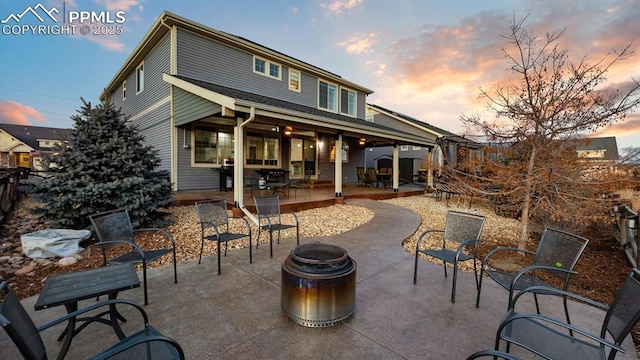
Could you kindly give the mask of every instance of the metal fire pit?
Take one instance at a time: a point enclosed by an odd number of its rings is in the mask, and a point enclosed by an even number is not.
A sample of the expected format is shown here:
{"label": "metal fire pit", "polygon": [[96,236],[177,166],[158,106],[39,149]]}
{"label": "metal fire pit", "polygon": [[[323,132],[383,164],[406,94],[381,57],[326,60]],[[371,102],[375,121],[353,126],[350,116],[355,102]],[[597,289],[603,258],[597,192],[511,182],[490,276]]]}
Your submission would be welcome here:
{"label": "metal fire pit", "polygon": [[281,300],[281,307],[292,321],[307,327],[326,327],[340,324],[353,313],[355,306],[356,272],[356,263],[350,258],[345,250],[339,246],[317,243],[303,244],[293,249],[290,254],[282,263]]}

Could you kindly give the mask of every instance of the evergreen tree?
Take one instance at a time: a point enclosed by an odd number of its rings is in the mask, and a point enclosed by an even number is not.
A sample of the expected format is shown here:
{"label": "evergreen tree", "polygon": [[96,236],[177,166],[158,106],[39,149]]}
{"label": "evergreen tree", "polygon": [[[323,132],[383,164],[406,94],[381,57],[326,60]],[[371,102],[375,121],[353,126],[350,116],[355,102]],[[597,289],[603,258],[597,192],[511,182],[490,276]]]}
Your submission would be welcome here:
{"label": "evergreen tree", "polygon": [[94,107],[83,99],[84,106],[71,118],[75,123],[68,136],[61,144],[54,147],[52,153],[43,156],[43,163],[48,168],[49,176],[41,181],[31,181],[27,190],[32,193],[39,206],[31,211],[51,221],[52,226],[76,229],[86,228],[90,224],[88,216],[99,212],[123,208],[128,210],[134,227],[142,225],[149,226],[159,226],[165,224],[162,208],[172,205],[171,188],[168,171],[155,169],[161,164],[157,151],[143,144],[144,138],[133,125],[129,123],[120,110],[111,105],[98,105]]}

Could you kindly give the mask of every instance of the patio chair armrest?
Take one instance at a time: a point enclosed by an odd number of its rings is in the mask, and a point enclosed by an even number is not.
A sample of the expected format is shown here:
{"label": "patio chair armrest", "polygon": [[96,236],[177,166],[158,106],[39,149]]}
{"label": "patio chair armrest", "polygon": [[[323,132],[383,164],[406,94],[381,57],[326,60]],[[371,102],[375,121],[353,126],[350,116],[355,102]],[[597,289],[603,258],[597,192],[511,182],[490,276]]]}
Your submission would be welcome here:
{"label": "patio chair armrest", "polygon": [[510,301],[509,302],[511,308],[513,306],[512,301],[513,301],[515,286],[522,276],[526,275],[525,274],[538,269],[556,271],[564,272],[570,274],[578,274],[578,272],[571,270],[561,268],[557,267],[542,265],[532,265],[521,269],[513,278],[511,283],[509,287],[509,297]]}
{"label": "patio chair armrest", "polygon": [[108,241],[105,241],[97,242],[96,245],[113,244],[126,244],[134,248],[140,255],[143,260],[144,258],[144,252],[141,247],[140,247],[135,243],[131,241],[121,240],[112,240]]}
{"label": "patio chair armrest", "polygon": [[[548,323],[554,326],[561,327],[570,330],[601,344],[613,348],[620,352],[624,353],[625,349],[614,343],[597,335],[588,332],[575,326],[548,316],[534,313],[518,313],[511,311],[505,315],[498,328],[497,333],[497,338],[502,338],[501,335],[504,328],[514,321],[521,319],[531,319],[539,322]],[[517,340],[512,343],[518,344]]]}
{"label": "patio chair armrest", "polygon": [[210,221],[202,221],[204,222],[200,222],[203,233],[204,235],[204,229],[207,227],[212,227],[217,237],[218,235],[219,237],[220,232],[217,226],[217,225]]}
{"label": "patio chair armrest", "polygon": [[149,323],[147,313],[141,306],[136,303],[129,300],[121,299],[113,299],[94,304],[83,308],[65,315],[41,326],[37,328],[37,331],[40,332],[60,323],[68,320],[71,318],[76,317],[90,311],[92,311],[102,307],[107,306],[114,304],[123,304],[130,305],[137,309],[140,313],[143,319],[145,326]]}
{"label": "patio chair armrest", "polygon": [[518,292],[513,298],[512,309],[514,309],[518,299],[525,294],[530,293],[544,292],[545,293],[554,293],[555,295],[568,297],[574,300],[582,302],[599,309],[606,311],[609,309],[609,305],[604,304],[582,296],[571,292],[548,286],[532,286],[524,289]]}
{"label": "patio chair armrest", "polygon": [[291,213],[293,216],[295,220],[296,226],[300,225],[299,224],[299,221],[297,215],[294,211],[291,211]]}
{"label": "patio chair armrest", "polygon": [[[444,233],[444,230],[426,230],[421,234],[416,243],[416,253],[419,249],[419,246],[422,241],[424,238],[426,236],[431,233]],[[443,247],[444,245],[444,238],[443,240]]]}
{"label": "patio chair armrest", "polygon": [[133,230],[134,233],[139,232],[150,231],[154,231],[161,232],[166,238],[170,240],[174,248],[175,248],[175,241],[173,237],[167,230],[159,228],[145,228],[141,229],[137,229]]}
{"label": "patio chair armrest", "polygon": [[473,244],[477,244],[473,246],[475,246],[478,244],[476,243],[482,242],[478,239],[474,239],[470,240],[466,240],[460,243],[456,251],[456,260],[458,259],[459,255],[465,247],[469,246]]}
{"label": "patio chair armrest", "polygon": [[160,335],[152,335],[150,336],[142,336],[135,339],[119,345],[112,348],[102,353],[91,358],[93,360],[99,360],[108,359],[118,354],[131,348],[139,345],[144,343],[155,342],[164,342],[168,344],[174,348],[178,352],[179,359],[185,359],[184,353],[180,345],[174,340],[168,337]]}
{"label": "patio chair armrest", "polygon": [[484,269],[487,262],[495,253],[506,251],[521,252],[526,254],[533,255],[535,254],[535,252],[527,250],[522,250],[517,248],[509,247],[498,247],[489,251],[482,260],[481,269]]}
{"label": "patio chair armrest", "polygon": [[249,236],[251,236],[251,227],[249,221],[244,217],[239,218],[244,221],[244,222],[247,227]]}

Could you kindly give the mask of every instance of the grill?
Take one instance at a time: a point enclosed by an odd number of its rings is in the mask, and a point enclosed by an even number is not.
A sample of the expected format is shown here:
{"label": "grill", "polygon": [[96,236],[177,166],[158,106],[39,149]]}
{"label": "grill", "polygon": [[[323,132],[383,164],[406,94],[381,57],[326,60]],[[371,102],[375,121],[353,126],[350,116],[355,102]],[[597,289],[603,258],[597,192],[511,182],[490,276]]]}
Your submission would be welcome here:
{"label": "grill", "polygon": [[292,321],[307,327],[326,327],[340,324],[353,313],[355,306],[356,272],[356,263],[350,258],[345,250],[338,246],[316,242],[301,245],[293,249],[290,254],[282,263],[281,300],[281,306],[283,310]]}

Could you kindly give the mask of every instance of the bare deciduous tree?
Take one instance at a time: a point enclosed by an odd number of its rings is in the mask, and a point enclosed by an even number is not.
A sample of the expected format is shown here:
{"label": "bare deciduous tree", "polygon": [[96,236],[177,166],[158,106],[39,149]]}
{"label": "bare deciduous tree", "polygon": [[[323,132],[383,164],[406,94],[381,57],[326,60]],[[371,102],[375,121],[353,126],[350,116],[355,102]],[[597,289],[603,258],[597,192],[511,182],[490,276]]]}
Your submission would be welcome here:
{"label": "bare deciduous tree", "polygon": [[505,37],[510,45],[502,50],[509,69],[517,77],[513,82],[495,84],[491,90],[481,89],[481,94],[488,102],[488,108],[496,117],[491,121],[481,119],[479,115],[464,115],[460,118],[468,127],[485,134],[493,146],[494,155],[484,158],[482,175],[469,176],[458,170],[449,169],[476,191],[487,193],[487,184],[492,184],[491,188],[518,208],[521,219],[519,248],[524,249],[529,236],[531,221],[536,217],[550,223],[562,222],[569,224],[596,214],[593,204],[603,184],[583,173],[585,162],[577,156],[575,147],[579,134],[595,131],[622,119],[640,104],[640,80],[631,78],[631,86],[622,91],[606,87],[606,74],[615,64],[634,56],[630,44],[618,52],[613,52],[592,64],[584,57],[576,63],[570,60],[568,50],[560,47],[557,41],[564,35],[564,28],[541,37],[523,27],[526,17],[518,21],[514,18],[510,25],[510,31]]}

